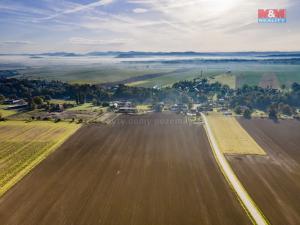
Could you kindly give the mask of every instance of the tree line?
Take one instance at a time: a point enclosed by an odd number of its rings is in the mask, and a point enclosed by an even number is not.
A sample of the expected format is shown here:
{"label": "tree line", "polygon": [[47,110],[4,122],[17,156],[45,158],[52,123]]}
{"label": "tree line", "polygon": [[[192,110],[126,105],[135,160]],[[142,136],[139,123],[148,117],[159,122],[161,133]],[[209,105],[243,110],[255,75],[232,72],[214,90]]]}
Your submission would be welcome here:
{"label": "tree line", "polygon": [[293,115],[300,106],[300,84],[296,83],[292,84],[290,89],[285,88],[280,90],[246,85],[237,89],[231,89],[228,85],[223,85],[217,82],[211,83],[206,79],[196,79],[188,81],[181,81],[173,84],[173,86],[160,89],[136,87],[131,87],[124,85],[117,85],[109,88],[98,85],[82,84],[71,84],[57,81],[34,80],[10,78],[0,78],[0,101],[9,98],[13,99],[22,98],[30,102],[38,103],[40,101],[37,97],[43,100],[60,99],[74,100],[78,104],[82,104],[86,102],[95,102],[95,104],[100,104],[104,102],[115,100],[130,100],[137,103],[153,103],[162,101],[172,103],[205,103],[214,98],[219,99],[224,99],[230,109],[234,109],[237,113],[241,113],[247,110],[246,113],[251,115],[251,111],[258,109],[269,113],[274,116],[278,113],[282,113],[288,115]]}

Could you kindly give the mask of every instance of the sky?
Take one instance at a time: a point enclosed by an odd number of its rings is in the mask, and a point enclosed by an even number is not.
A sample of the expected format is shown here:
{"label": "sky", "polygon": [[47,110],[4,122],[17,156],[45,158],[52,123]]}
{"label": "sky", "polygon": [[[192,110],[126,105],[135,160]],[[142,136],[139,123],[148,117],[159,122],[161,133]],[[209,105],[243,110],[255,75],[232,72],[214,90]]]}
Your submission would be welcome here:
{"label": "sky", "polygon": [[[294,0],[0,0],[0,53],[32,53],[64,51],[81,53],[95,51],[197,51],[201,52],[254,51],[300,51],[300,0]],[[262,24],[257,22],[257,9],[283,9],[287,9],[287,24]]]}

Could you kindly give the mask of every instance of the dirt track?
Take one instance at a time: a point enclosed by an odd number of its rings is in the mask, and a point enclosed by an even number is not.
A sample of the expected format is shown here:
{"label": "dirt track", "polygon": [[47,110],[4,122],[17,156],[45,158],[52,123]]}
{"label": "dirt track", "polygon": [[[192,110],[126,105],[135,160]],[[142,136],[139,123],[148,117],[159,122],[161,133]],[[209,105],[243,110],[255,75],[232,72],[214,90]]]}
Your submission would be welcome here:
{"label": "dirt track", "polygon": [[92,225],[96,224],[145,225],[177,225],[210,224],[239,225],[250,224],[250,222],[219,171],[213,158],[205,132],[201,126],[194,126],[188,125],[176,115],[155,114],[138,118],[141,120],[119,118],[116,124],[109,126],[91,126],[83,128],[70,139],[59,149],[42,163],[30,174],[6,194],[0,201],[0,217],[1,225],[44,225],[77,224]]}
{"label": "dirt track", "polygon": [[300,224],[300,122],[296,121],[282,121],[277,124],[270,120],[257,119],[247,120],[241,119],[240,122],[242,125],[266,151],[269,156],[253,156],[227,157],[230,161],[237,175],[246,188],[249,193],[270,221],[272,225],[296,225]]}

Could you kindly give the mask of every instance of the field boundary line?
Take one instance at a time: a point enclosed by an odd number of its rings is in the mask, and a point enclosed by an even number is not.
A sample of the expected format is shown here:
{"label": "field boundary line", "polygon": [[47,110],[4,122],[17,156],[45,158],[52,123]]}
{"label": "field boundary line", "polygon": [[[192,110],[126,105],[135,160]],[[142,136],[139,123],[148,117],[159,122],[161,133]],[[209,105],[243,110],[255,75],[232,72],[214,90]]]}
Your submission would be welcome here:
{"label": "field boundary line", "polygon": [[30,173],[32,169],[33,169],[40,163],[45,159],[52,153],[57,149],[66,141],[75,133],[82,127],[80,125],[78,128],[73,130],[69,133],[68,133],[67,137],[66,137],[62,139],[57,142],[52,146],[43,154],[42,154],[39,156],[27,166],[22,170],[14,177],[2,187],[0,189],[0,198],[9,190],[22,179],[28,174]]}
{"label": "field boundary line", "polygon": [[244,187],[235,174],[233,170],[224,155],[219,148],[216,141],[206,117],[203,113],[201,113],[205,126],[205,130],[210,144],[213,152],[214,157],[218,165],[226,180],[230,186],[233,190],[246,213],[249,217],[253,224],[258,225],[268,225],[270,224],[268,220],[259,208],[255,203]]}

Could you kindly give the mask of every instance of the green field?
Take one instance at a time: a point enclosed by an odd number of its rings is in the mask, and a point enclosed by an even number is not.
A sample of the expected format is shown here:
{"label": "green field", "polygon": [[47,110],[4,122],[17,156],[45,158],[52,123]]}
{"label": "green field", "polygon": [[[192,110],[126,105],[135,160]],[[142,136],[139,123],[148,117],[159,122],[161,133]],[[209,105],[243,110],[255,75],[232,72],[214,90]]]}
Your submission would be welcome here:
{"label": "green field", "polygon": [[141,76],[147,74],[165,72],[169,72],[169,69],[161,68],[147,68],[143,66],[134,66],[112,65],[89,65],[81,66],[76,65],[72,66],[51,66],[27,69],[22,71],[23,75],[18,77],[24,77],[32,79],[60,80],[61,81],[73,83],[80,83],[78,84],[87,83],[93,84],[96,83],[102,83],[113,82],[123,80],[137,76]]}
{"label": "green field", "polygon": [[76,104],[76,102],[72,100],[68,100],[58,99],[51,99],[49,102],[52,104]]}
{"label": "green field", "polygon": [[16,114],[18,112],[14,110],[10,110],[0,109],[0,113],[1,117],[6,118],[4,117],[8,117]]}
{"label": "green field", "polygon": [[260,65],[244,66],[239,65],[232,70],[232,74],[234,74],[237,78],[237,87],[241,87],[246,84],[249,85],[258,85],[261,80],[262,76],[266,74],[274,74],[277,78],[280,85],[285,85],[290,86],[293,82],[297,82],[300,83],[300,66],[298,65]]}
{"label": "green field", "polygon": [[[202,78],[208,78],[215,77],[215,81],[228,85],[233,88],[237,87],[241,87],[245,84],[252,85],[258,85],[262,77],[266,74],[275,74],[278,79],[280,85],[284,84],[289,86],[294,82],[300,82],[300,65],[257,64],[241,63],[203,64],[199,65],[179,64],[170,65],[158,64],[149,65],[145,64],[124,64],[118,63],[116,64],[104,64],[88,65],[48,66],[31,68],[22,70],[22,77],[34,79],[60,80],[65,82],[74,83],[90,83],[90,84],[122,81],[130,78],[139,77],[139,79],[126,84],[130,86],[153,87],[155,86],[160,87],[170,86],[174,83],[183,80],[191,80],[195,78],[200,78],[202,73]],[[154,78],[147,78],[147,76],[143,79],[143,75],[156,74],[161,72],[161,76]],[[225,73],[229,70],[232,73]]]}
{"label": "green field", "polygon": [[175,83],[179,81],[186,80],[192,80],[196,78],[207,78],[211,76],[214,76],[223,72],[223,70],[219,71],[220,70],[212,70],[203,72],[201,77],[201,68],[188,68],[184,71],[178,72],[174,72],[170,74],[161,76],[161,77],[139,81],[127,84],[127,85],[131,86],[152,87],[156,86],[161,87],[171,86]]}
{"label": "green field", "polygon": [[10,105],[0,105],[0,116],[4,118],[12,115],[14,115],[18,112],[15,110],[6,110],[5,108],[9,106]]}
{"label": "green field", "polygon": [[265,72],[246,71],[245,71],[237,73],[236,74],[236,86],[237,88],[241,87],[246,84],[252,86],[258,85],[262,77]]}
{"label": "green field", "polygon": [[32,122],[28,123],[19,121],[9,121],[5,122],[0,122],[0,192],[0,196],[3,194],[19,180],[24,176],[35,166],[67,139],[72,134],[81,126],[79,124],[44,122]]}
{"label": "green field", "polygon": [[228,85],[231,88],[235,89],[236,87],[236,76],[231,74],[220,74],[222,75],[218,75],[214,77],[215,78],[208,80],[211,82],[209,83],[218,82],[224,85]]}
{"label": "green field", "polygon": [[[209,82],[219,82],[223,84],[227,85],[233,88],[241,87],[246,84],[251,86],[258,85],[264,75],[269,74],[274,74],[277,78],[280,85],[285,84],[283,85],[290,86],[294,82],[300,83],[300,65],[281,65],[245,64],[239,63],[241,64],[233,64],[213,66],[209,66],[205,69],[202,67],[198,67],[190,68],[183,72],[176,72],[156,78],[129,83],[128,85],[133,86],[151,87],[156,86],[160,87],[171,86],[172,84],[181,80],[191,80],[195,78],[199,78],[202,70],[203,71],[202,78],[209,78]],[[228,69],[232,73],[225,73]]]}
{"label": "green field", "polygon": [[71,108],[67,109],[67,111],[77,111],[92,110],[93,108],[93,104],[91,103],[87,103]]}
{"label": "green field", "polygon": [[300,83],[300,70],[298,71],[287,71],[278,73],[277,76],[278,79],[281,84],[284,84],[288,86],[293,82],[295,82]]}
{"label": "green field", "polygon": [[97,112],[101,113],[106,111],[107,109],[107,108],[100,106],[95,106],[91,103],[84,103],[86,104],[79,105],[72,108],[67,109],[66,111],[80,111],[93,112]]}

